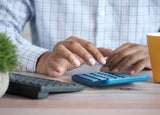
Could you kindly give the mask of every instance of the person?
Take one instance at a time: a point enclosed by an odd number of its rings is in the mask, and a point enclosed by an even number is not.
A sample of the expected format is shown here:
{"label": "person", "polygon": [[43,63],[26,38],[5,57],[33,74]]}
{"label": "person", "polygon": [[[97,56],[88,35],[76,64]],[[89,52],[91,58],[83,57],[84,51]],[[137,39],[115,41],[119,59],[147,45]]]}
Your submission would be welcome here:
{"label": "person", "polygon": [[[17,53],[19,57],[21,71],[36,72],[42,74],[46,74],[53,77],[57,77],[62,76],[65,72],[79,67],[85,63],[89,65],[94,66],[96,62],[102,64],[101,71],[107,71],[120,72],[132,66],[132,69],[128,72],[132,75],[146,68],[152,69],[151,67],[146,39],[146,33],[153,32],[158,32],[160,25],[160,1],[158,0],[112,0],[72,0],[36,0],[38,1],[30,0],[1,0],[0,5],[0,32],[5,32],[17,47]],[[21,33],[24,27],[27,22],[30,22],[32,37],[32,43],[29,42],[22,37]],[[105,57],[109,57],[106,60]]]}

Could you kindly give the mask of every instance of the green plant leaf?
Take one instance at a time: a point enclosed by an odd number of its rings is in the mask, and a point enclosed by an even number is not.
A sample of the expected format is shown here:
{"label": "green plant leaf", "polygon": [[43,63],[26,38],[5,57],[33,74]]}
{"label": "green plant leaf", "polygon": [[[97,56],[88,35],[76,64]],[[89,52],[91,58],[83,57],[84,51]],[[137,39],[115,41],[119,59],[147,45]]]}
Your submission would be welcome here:
{"label": "green plant leaf", "polygon": [[9,38],[5,33],[0,33],[0,72],[6,73],[4,72],[10,72],[17,68],[18,66],[18,57],[16,53],[16,46],[12,44],[12,42]]}

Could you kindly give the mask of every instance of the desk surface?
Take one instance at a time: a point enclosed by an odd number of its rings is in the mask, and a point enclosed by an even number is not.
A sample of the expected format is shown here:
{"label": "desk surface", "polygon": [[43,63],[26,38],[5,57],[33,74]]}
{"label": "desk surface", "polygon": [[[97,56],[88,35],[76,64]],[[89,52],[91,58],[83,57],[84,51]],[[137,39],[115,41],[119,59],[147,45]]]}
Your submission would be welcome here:
{"label": "desk surface", "polygon": [[[101,115],[105,114],[112,115],[139,115],[137,114],[146,115],[160,115],[160,84],[153,83],[152,72],[148,70],[147,71],[143,71],[138,74],[147,74],[150,76],[150,80],[146,82],[132,83],[134,84],[116,86],[101,88],[95,89],[97,88],[90,88],[86,87],[84,91],[72,93],[56,94],[51,94],[47,99],[37,100],[30,99],[18,96],[6,94],[0,100],[0,115],[37,115],[35,114],[42,115],[50,115],[48,114],[57,115],[73,115],[77,114],[82,115],[86,114],[87,115],[91,114],[94,115]],[[75,73],[88,72],[98,71],[99,70],[99,66],[91,67],[86,66],[82,66],[81,68],[68,72],[63,77],[57,78],[63,80],[71,82],[70,76]],[[36,73],[35,76],[37,76]],[[44,76],[39,76],[42,77]]]}

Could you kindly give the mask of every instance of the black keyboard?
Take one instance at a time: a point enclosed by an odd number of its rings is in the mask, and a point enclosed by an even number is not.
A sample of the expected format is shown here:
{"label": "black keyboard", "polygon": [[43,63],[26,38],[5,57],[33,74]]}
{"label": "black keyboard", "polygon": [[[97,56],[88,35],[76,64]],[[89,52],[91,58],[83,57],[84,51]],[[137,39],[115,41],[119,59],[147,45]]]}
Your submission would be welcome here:
{"label": "black keyboard", "polygon": [[40,78],[35,77],[26,75],[16,74],[15,73],[11,75],[10,78],[9,89],[8,87],[7,93],[18,95],[19,95],[31,98],[38,99],[47,98],[50,92],[51,93],[60,93],[73,92],[80,91],[84,89],[84,86],[74,83],[64,82],[56,80],[52,80],[48,79]]}

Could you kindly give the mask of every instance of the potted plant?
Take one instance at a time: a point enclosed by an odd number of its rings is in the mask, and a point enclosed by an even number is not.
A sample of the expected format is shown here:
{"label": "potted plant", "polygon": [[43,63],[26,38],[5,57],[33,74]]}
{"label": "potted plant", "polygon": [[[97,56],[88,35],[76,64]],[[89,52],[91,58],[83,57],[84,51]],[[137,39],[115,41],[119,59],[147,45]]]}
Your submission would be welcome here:
{"label": "potted plant", "polygon": [[0,33],[0,97],[2,97],[7,90],[9,83],[9,75],[12,71],[18,67],[18,56],[16,54],[16,46],[12,44],[12,43],[8,36],[4,33]]}

